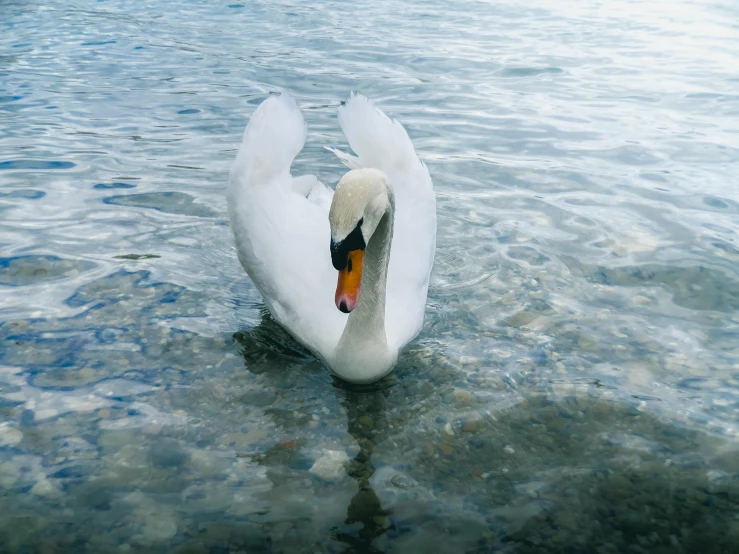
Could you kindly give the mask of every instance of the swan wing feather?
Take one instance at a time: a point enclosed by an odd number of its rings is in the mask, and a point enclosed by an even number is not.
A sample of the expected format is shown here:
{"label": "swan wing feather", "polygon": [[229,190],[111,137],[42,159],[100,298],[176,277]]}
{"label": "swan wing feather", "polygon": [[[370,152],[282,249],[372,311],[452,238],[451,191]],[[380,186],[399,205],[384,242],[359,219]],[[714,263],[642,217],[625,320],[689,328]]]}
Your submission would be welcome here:
{"label": "swan wing feather", "polygon": [[[338,122],[357,158],[351,157],[351,162],[361,167],[371,167],[382,170],[392,182],[396,200],[394,231],[388,274],[385,324],[389,347],[399,349],[417,335],[423,323],[429,281],[434,258],[436,239],[436,205],[432,182],[428,169],[418,158],[410,138],[402,125],[389,117],[363,95],[352,95],[348,101],[339,108]],[[343,160],[349,156],[337,154]]]}
{"label": "swan wing feather", "polygon": [[295,156],[302,150],[306,136],[306,125],[297,103],[289,95],[268,97],[257,109],[248,124],[229,176],[228,195],[229,215],[236,242],[239,260],[262,295],[274,317],[306,346],[325,358],[335,348],[346,322],[346,315],[335,309],[333,300],[336,276],[331,263],[329,244],[330,234],[328,215],[332,192],[313,175],[292,178],[290,168]]}

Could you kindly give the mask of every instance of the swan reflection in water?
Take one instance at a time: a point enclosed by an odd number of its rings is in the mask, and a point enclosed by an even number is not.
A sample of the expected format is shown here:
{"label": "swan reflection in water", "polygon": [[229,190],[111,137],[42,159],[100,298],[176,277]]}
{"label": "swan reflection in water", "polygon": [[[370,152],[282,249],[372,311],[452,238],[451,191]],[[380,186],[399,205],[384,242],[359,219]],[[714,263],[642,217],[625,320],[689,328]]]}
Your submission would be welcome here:
{"label": "swan reflection in water", "polygon": [[[388,396],[397,379],[394,373],[371,385],[355,385],[334,379],[333,385],[325,378],[327,370],[300,346],[263,309],[260,323],[247,332],[238,332],[233,336],[241,346],[248,371],[255,374],[268,374],[276,387],[287,377],[285,366],[294,363],[300,366],[300,374],[309,381],[317,381],[320,390],[316,394],[330,395],[332,389],[347,416],[347,431],[357,443],[359,450],[355,457],[346,462],[344,468],[348,476],[356,482],[357,490],[349,502],[343,524],[334,526],[331,530],[331,539],[346,544],[345,552],[373,553],[382,551],[372,546],[372,542],[393,528],[388,516],[390,512],[383,507],[379,498],[369,482],[375,471],[372,456],[376,446],[384,441],[392,430],[387,419]],[[302,390],[293,383],[282,392]]]}
{"label": "swan reflection in water", "polygon": [[394,378],[390,377],[374,385],[361,387],[348,385],[337,380],[334,384],[341,403],[346,411],[348,432],[356,441],[360,449],[356,456],[346,464],[347,474],[356,481],[358,488],[347,509],[345,524],[361,523],[362,527],[356,535],[334,529],[334,539],[348,544],[347,552],[382,552],[371,545],[374,540],[393,527],[386,516],[390,513],[382,507],[380,500],[370,484],[370,479],[376,470],[372,462],[372,454],[377,444],[383,440],[389,430],[386,414],[388,393]]}

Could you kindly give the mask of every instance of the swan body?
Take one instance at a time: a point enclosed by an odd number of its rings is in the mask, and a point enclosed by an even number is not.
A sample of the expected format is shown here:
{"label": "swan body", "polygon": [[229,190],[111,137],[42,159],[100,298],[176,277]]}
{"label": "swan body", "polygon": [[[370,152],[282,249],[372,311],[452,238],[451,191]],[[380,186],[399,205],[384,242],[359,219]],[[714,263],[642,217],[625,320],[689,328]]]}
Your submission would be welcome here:
{"label": "swan body", "polygon": [[285,94],[268,98],[257,109],[248,124],[229,177],[228,194],[229,215],[240,262],[260,292],[273,317],[306,347],[323,359],[333,373],[344,380],[359,383],[373,382],[391,371],[402,348],[421,330],[435,247],[436,225],[435,197],[428,169],[418,159],[404,127],[384,114],[363,96],[353,95],[339,110],[339,123],[356,156],[333,150],[351,170],[342,177],[334,192],[311,175],[293,177],[290,172],[291,163],[303,147],[307,133],[305,122],[295,100]]}

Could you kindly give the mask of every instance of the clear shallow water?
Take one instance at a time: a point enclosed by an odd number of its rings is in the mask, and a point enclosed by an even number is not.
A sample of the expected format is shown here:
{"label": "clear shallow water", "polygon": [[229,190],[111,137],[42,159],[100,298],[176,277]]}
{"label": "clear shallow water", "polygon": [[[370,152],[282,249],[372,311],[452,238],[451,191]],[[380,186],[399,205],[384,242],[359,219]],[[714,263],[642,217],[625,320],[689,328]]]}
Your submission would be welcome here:
{"label": "clear shallow water", "polygon": [[[739,448],[737,424],[739,393],[739,247],[737,14],[730,2],[589,2],[565,8],[554,2],[368,3],[182,3],[0,2],[0,549],[4,552],[634,552],[735,552],[739,546]],[[351,89],[365,93],[405,124],[437,187],[439,220],[437,260],[424,331],[403,355],[394,376],[372,389],[345,389],[274,324],[236,261],[225,214],[224,183],[249,112],[272,91],[289,90],[299,99],[311,130],[294,172],[310,171],[333,185],[344,171],[323,146],[345,146],[334,113]]]}

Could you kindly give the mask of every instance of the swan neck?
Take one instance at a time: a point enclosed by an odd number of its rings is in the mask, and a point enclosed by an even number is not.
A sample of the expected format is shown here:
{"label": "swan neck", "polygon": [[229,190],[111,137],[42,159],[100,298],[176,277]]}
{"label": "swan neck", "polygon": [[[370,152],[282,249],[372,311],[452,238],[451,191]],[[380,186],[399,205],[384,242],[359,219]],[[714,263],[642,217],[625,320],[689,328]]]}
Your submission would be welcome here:
{"label": "swan neck", "polygon": [[335,351],[331,365],[334,372],[344,379],[358,383],[370,383],[380,378],[393,368],[397,355],[397,351],[391,351],[388,345],[385,326],[386,289],[394,220],[394,198],[390,189],[388,193],[389,200],[388,207],[368,242],[365,250],[359,296],[355,309],[350,313],[344,330]]}
{"label": "swan neck", "polygon": [[391,200],[388,209],[383,216],[369,241],[365,250],[359,297],[356,307],[349,315],[344,331],[337,347],[337,352],[340,356],[353,351],[355,357],[359,355],[375,356],[378,360],[388,353],[388,348],[385,325],[386,286],[393,230],[394,204]]}
{"label": "swan neck", "polygon": [[348,326],[357,321],[359,332],[366,333],[368,329],[374,331],[382,333],[383,342],[385,342],[385,327],[384,323],[385,313],[387,277],[393,230],[393,210],[392,205],[381,219],[366,248],[359,299],[355,309],[350,315],[346,326]]}

